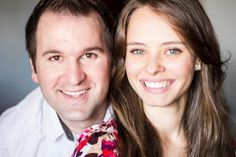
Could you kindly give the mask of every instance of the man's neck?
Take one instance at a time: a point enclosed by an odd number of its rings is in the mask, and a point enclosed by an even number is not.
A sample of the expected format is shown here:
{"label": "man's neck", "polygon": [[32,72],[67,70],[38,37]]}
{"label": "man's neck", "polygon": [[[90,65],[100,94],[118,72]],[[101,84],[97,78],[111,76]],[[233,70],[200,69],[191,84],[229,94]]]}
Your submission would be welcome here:
{"label": "man's neck", "polygon": [[[60,119],[61,123],[65,125],[64,127],[66,126],[70,131],[76,134],[80,134],[81,133],[86,129],[96,124],[98,124],[102,123],[106,114],[108,106],[105,106],[101,108],[94,113],[90,118],[82,121],[68,121],[61,116],[59,114],[58,116]],[[63,127],[64,131],[66,130]]]}

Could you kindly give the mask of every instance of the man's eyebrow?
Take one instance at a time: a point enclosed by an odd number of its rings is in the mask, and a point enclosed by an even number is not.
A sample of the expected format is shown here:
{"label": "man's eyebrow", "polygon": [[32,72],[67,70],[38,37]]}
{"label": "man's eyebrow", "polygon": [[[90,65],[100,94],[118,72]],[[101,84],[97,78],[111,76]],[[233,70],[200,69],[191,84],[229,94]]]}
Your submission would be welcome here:
{"label": "man's eyebrow", "polygon": [[61,54],[61,52],[57,50],[48,50],[46,51],[41,55],[44,56],[51,54]]}
{"label": "man's eyebrow", "polygon": [[[89,47],[82,49],[81,53],[82,52],[86,52],[93,51],[104,52],[105,51],[104,48],[97,46],[91,46],[93,47]],[[58,55],[63,53],[61,51],[52,49],[53,50],[48,50],[43,53],[42,56],[44,56],[54,54],[58,54]]]}
{"label": "man's eyebrow", "polygon": [[97,46],[93,46],[91,47],[86,48],[82,51],[84,52],[95,51],[104,52],[105,51],[104,48]]}

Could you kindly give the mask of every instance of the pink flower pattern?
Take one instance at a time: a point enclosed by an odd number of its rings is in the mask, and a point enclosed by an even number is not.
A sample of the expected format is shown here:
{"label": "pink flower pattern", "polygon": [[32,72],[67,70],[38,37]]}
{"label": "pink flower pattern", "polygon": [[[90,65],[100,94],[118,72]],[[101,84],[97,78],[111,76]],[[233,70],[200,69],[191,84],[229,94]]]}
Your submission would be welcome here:
{"label": "pink flower pattern", "polygon": [[99,125],[95,125],[85,130],[84,131],[80,136],[78,140],[78,144],[72,156],[73,157],[118,157],[117,144],[118,134],[117,130],[117,126],[116,121],[112,119]]}

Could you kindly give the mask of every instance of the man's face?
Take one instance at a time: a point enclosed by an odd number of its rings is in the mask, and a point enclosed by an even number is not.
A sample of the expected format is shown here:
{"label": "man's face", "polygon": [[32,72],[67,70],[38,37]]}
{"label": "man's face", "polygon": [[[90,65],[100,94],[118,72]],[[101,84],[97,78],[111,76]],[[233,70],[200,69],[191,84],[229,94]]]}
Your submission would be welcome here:
{"label": "man's face", "polygon": [[68,126],[72,126],[76,124],[84,125],[89,125],[102,118],[106,110],[106,96],[108,91],[110,79],[110,69],[111,67],[109,51],[104,39],[104,27],[99,16],[94,13],[91,13],[86,16],[74,16],[69,14],[61,13],[45,12],[40,18],[36,35],[36,71],[33,71],[32,75],[33,81],[39,84],[45,98],[49,104],[59,115]]}

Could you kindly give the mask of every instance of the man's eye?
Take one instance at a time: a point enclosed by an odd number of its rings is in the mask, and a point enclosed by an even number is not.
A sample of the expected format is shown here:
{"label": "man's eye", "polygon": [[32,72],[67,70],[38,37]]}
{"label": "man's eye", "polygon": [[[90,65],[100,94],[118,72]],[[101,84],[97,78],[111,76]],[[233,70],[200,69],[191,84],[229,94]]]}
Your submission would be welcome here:
{"label": "man's eye", "polygon": [[61,56],[57,55],[55,56],[53,56],[48,59],[51,61],[60,61],[62,59]]}
{"label": "man's eye", "polygon": [[140,55],[144,53],[144,51],[140,49],[135,49],[130,51],[131,53],[136,55]]}
{"label": "man's eye", "polygon": [[82,58],[84,59],[88,58],[89,60],[91,58],[92,59],[97,57],[97,54],[93,53],[87,53],[83,55]]}
{"label": "man's eye", "polygon": [[170,48],[172,49],[168,49],[167,54],[172,55],[178,54],[182,52],[183,51],[177,48]]}

